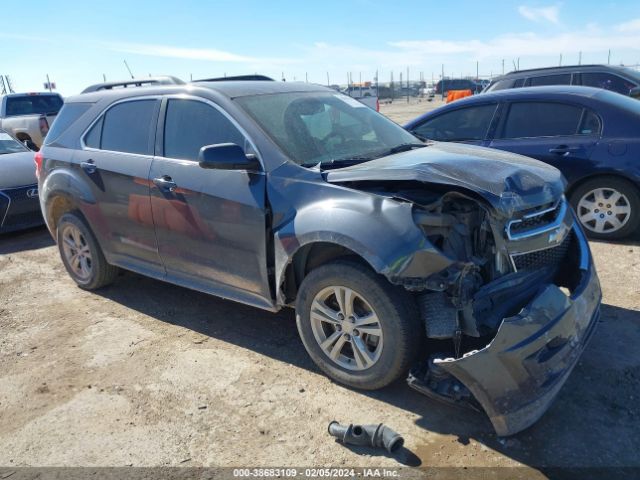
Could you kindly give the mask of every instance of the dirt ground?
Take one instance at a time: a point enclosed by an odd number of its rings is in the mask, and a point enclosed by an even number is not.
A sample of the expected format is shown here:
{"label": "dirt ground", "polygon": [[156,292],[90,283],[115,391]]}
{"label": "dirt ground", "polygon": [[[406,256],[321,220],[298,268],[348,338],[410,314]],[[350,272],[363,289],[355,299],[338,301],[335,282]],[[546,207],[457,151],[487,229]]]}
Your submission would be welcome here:
{"label": "dirt ground", "polygon": [[[358,392],[335,384],[322,375],[309,359],[297,335],[292,311],[272,314],[125,272],[114,285],[92,294],[75,287],[60,262],[57,249],[45,228],[0,237],[0,466],[377,466],[525,466],[527,475],[542,478],[548,468],[580,466],[640,466],[640,236],[620,244],[591,243],[604,292],[601,320],[595,335],[571,377],[546,415],[529,430],[508,439],[497,438],[485,416],[438,404],[411,390],[401,381],[379,392]],[[342,422],[385,423],[404,435],[406,448],[396,455],[338,445],[327,433],[327,424],[334,419]],[[383,111],[400,123],[434,105],[426,102],[406,104],[383,105]]]}

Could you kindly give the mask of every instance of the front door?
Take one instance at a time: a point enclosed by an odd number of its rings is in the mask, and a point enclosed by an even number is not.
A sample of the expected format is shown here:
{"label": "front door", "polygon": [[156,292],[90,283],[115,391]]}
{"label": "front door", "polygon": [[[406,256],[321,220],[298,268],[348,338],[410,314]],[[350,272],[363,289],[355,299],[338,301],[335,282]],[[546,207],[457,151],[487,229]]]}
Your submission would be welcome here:
{"label": "front door", "polygon": [[237,127],[217,106],[199,99],[168,98],[162,110],[160,127],[162,156],[154,157],[149,176],[153,217],[160,256],[165,266],[169,279],[193,288],[265,307],[272,304],[267,273],[266,211],[265,206],[266,178],[264,174],[233,170],[214,170],[200,168],[197,159],[202,146],[221,143],[236,143],[244,148],[246,139]]}

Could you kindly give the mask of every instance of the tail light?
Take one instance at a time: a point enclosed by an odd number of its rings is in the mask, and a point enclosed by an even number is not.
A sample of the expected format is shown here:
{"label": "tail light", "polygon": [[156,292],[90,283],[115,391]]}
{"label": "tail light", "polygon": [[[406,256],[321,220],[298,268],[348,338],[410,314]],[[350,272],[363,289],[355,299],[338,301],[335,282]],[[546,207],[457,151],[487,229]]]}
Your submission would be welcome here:
{"label": "tail light", "polygon": [[49,130],[49,126],[47,118],[45,116],[41,116],[39,119],[39,128],[43,139],[47,134]]}
{"label": "tail light", "polygon": [[35,173],[37,178],[40,179],[40,174],[42,170],[43,162],[43,156],[42,152],[39,151],[35,153],[34,158],[35,168],[36,166]]}

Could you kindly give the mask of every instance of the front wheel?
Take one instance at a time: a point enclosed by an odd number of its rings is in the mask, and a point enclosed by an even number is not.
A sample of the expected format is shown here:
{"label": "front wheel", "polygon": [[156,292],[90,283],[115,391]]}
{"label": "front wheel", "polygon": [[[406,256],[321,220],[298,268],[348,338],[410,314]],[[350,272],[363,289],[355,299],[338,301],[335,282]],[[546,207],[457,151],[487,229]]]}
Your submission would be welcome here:
{"label": "front wheel", "polygon": [[625,180],[613,177],[600,177],[588,181],[579,186],[573,193],[570,200],[572,205],[576,211],[578,219],[590,237],[607,240],[624,238],[636,230],[640,224],[640,194],[637,188]]}
{"label": "front wheel", "polygon": [[298,330],[307,351],[319,368],[335,381],[357,388],[372,390],[383,387],[405,374],[416,358],[422,340],[422,330],[414,299],[400,287],[393,286],[366,267],[355,262],[341,260],[323,265],[313,270],[303,281],[296,302],[296,317]]}

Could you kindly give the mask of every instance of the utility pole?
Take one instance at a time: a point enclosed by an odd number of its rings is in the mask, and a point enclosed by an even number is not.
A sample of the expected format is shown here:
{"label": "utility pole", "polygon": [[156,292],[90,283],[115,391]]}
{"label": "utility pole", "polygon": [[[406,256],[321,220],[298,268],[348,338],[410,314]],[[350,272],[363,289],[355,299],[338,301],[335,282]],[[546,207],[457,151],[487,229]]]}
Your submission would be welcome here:
{"label": "utility pole", "polygon": [[476,61],[476,79],[478,82],[479,78],[479,61]]}
{"label": "utility pole", "polygon": [[330,86],[330,82],[329,73],[327,70],[326,74],[327,78],[327,86]]}
{"label": "utility pole", "polygon": [[409,103],[410,99],[409,91],[410,87],[409,76],[409,67],[407,67],[407,103]]}
{"label": "utility pole", "polygon": [[441,99],[444,100],[445,83],[444,68],[444,64],[442,64],[441,77]]}
{"label": "utility pole", "polygon": [[506,74],[505,73],[505,70],[504,65],[505,61],[506,60],[502,59],[502,75]]}
{"label": "utility pole", "polygon": [[562,53],[560,53],[559,62],[559,66],[562,66]]}
{"label": "utility pole", "polygon": [[47,85],[49,92],[52,92],[52,86],[50,80],[49,74],[46,74],[47,81]]}
{"label": "utility pole", "polygon": [[305,83],[308,83],[308,74],[309,73],[305,72]]}
{"label": "utility pole", "polygon": [[608,51],[608,57],[607,64],[610,64],[611,52],[610,48]]}
{"label": "utility pole", "polygon": [[580,50],[579,55],[578,65],[581,65],[582,53]]}

